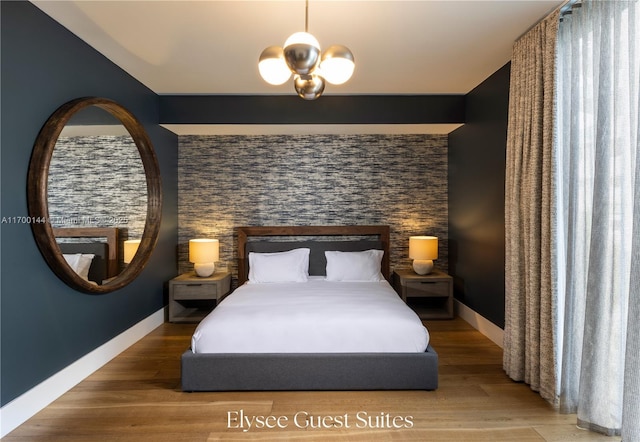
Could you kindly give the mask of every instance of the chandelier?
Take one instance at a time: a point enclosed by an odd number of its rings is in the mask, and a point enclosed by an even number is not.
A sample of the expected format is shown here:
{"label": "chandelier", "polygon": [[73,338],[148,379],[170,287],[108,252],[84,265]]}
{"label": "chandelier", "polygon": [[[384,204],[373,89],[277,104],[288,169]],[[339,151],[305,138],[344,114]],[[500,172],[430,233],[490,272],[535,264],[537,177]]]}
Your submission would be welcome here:
{"label": "chandelier", "polygon": [[340,45],[333,45],[321,54],[320,45],[316,38],[308,32],[308,0],[305,2],[305,31],[294,33],[285,42],[284,47],[274,46],[267,47],[261,54],[259,60],[259,73],[267,83],[274,85],[284,84],[294,74],[294,87],[299,96],[306,100],[313,100],[322,95],[325,87],[325,81],[337,85],[342,84],[349,80],[354,70],[354,56],[346,46]]}

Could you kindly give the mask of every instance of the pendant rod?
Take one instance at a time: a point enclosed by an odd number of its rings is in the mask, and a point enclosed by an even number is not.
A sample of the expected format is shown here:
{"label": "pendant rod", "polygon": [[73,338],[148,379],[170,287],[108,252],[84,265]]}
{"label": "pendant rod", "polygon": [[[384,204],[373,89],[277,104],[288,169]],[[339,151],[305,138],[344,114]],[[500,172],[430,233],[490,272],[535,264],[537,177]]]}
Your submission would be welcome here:
{"label": "pendant rod", "polygon": [[308,0],[306,0],[305,3],[305,32],[309,33],[308,32]]}

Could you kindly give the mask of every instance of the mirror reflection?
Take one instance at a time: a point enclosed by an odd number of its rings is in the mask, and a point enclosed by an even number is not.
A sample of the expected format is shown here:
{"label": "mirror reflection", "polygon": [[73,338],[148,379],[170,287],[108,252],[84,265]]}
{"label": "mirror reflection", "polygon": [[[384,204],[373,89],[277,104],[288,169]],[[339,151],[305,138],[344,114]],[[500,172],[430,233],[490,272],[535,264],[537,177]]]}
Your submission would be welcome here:
{"label": "mirror reflection", "polygon": [[[47,199],[51,224],[58,243],[67,263],[74,269],[82,273],[85,266],[79,264],[91,258],[81,255],[94,255],[92,259],[101,260],[104,252],[95,252],[101,247],[90,244],[83,248],[77,244],[107,242],[106,237],[69,236],[73,233],[70,229],[117,228],[117,264],[105,271],[96,271],[104,264],[96,262],[90,267],[93,271],[90,278],[84,274],[80,276],[98,284],[119,274],[125,267],[124,242],[141,238],[145,227],[147,204],[147,195],[145,171],[136,145],[124,126],[108,112],[98,108],[81,109],[64,128],[55,145],[49,167]],[[77,124],[84,120],[88,120],[96,117],[101,124]]]}

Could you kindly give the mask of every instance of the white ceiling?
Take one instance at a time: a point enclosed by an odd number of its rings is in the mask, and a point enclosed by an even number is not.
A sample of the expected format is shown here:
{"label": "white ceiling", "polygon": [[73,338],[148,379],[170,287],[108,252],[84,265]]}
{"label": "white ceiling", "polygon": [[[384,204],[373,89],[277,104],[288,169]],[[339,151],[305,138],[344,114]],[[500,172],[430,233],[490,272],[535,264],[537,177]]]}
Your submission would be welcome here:
{"label": "white ceiling", "polygon": [[[282,45],[290,34],[305,29],[305,4],[304,0],[278,1],[146,1],[59,1],[33,0],[34,4],[155,92],[159,94],[294,94],[292,81],[280,86],[271,86],[262,81],[257,70],[257,60],[263,49],[270,45]],[[324,94],[466,94],[510,60],[513,42],[528,29],[560,4],[563,0],[456,1],[363,1],[309,0],[309,30],[325,48],[333,44],[344,44],[353,51],[357,67],[350,81],[341,86],[327,85]]]}

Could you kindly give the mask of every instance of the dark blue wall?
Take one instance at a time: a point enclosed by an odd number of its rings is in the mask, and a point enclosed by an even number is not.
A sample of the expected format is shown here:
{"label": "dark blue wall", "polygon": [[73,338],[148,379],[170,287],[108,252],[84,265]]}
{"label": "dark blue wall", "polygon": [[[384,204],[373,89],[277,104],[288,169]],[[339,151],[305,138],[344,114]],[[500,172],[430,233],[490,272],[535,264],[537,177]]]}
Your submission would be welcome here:
{"label": "dark blue wall", "polygon": [[[165,305],[164,284],[177,272],[177,136],[158,126],[159,99],[157,95],[94,50],[28,2],[1,1],[1,8],[1,189],[1,217],[23,216],[27,215],[26,178],[32,147],[39,130],[52,112],[63,103],[81,96],[102,96],[119,102],[137,116],[145,126],[156,149],[162,176],[164,204],[160,240],[147,267],[134,283],[118,291],[103,295],[87,295],[69,288],[55,276],[39,253],[29,225],[2,223],[1,228],[1,279],[0,283],[1,311],[1,401],[3,405],[161,308]],[[118,160],[114,157],[114,167],[118,167]]]}
{"label": "dark blue wall", "polygon": [[164,95],[160,97],[160,122],[169,124],[412,124],[464,123],[465,115],[465,96],[460,94],[452,95],[329,95],[313,101],[301,100],[296,94],[269,96],[211,95]]}
{"label": "dark blue wall", "polygon": [[500,327],[504,328],[504,266],[505,262],[504,249],[505,244],[504,209],[505,162],[510,70],[510,64],[507,64],[478,86],[466,96],[466,124],[450,134],[448,159],[449,175],[448,189],[449,211],[449,271],[454,278],[455,298]]}

